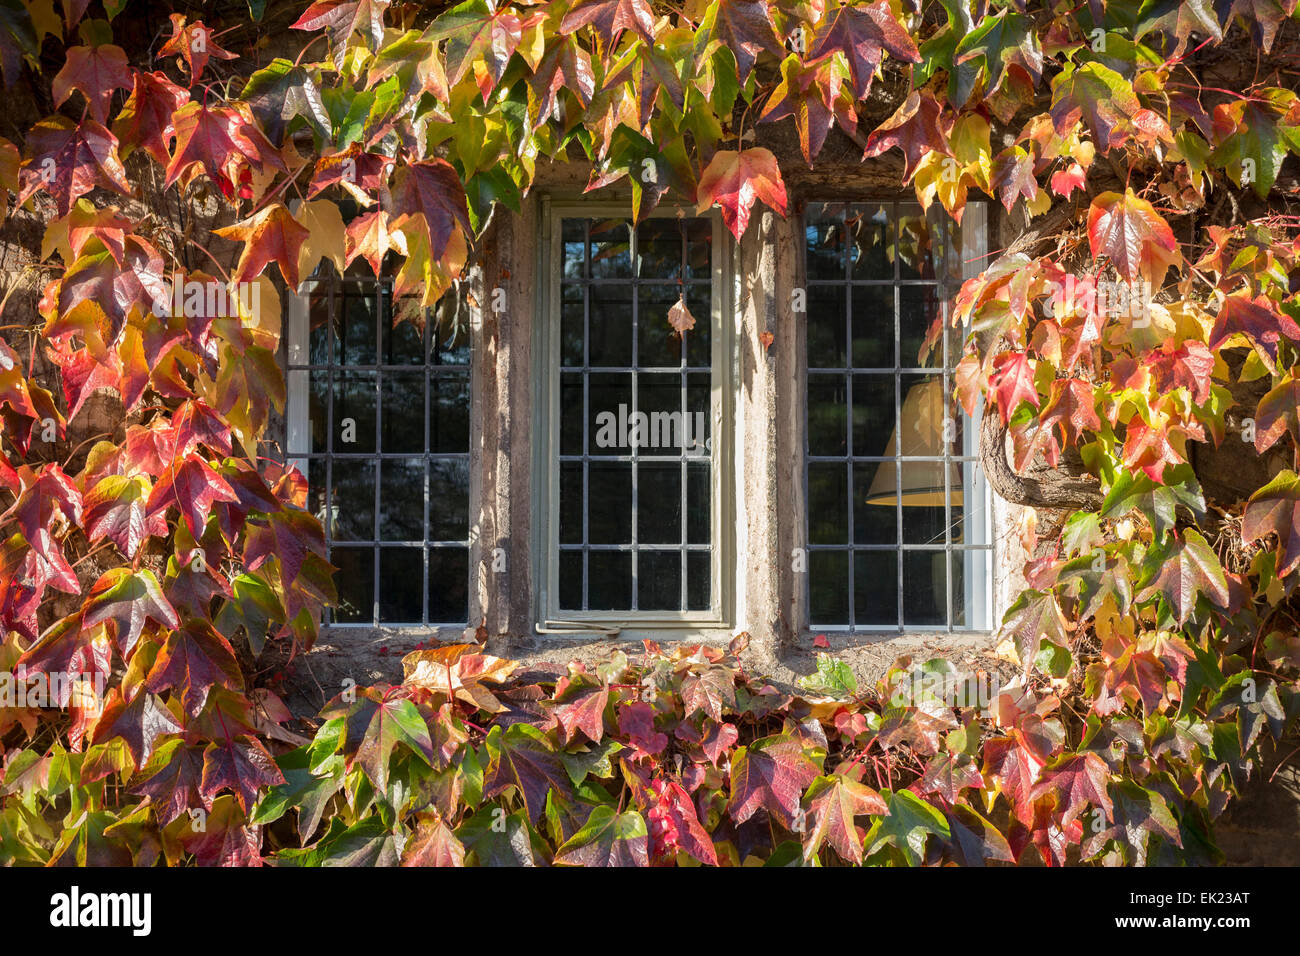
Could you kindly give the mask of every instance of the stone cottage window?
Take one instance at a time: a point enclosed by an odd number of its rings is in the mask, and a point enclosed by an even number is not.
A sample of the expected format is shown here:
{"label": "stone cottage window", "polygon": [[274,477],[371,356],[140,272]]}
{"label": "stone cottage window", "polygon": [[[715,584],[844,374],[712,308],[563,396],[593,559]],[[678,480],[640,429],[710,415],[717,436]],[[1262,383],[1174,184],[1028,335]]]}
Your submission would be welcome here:
{"label": "stone cottage window", "polygon": [[722,426],[730,389],[727,329],[723,321],[721,227],[716,218],[653,216],[634,226],[626,215],[594,215],[592,204],[552,207],[546,223],[547,291],[551,319],[539,371],[546,411],[544,497],[546,555],[541,583],[542,631],[568,631],[613,624],[667,625],[720,623],[724,620],[725,580],[729,559],[726,482],[731,435]]}
{"label": "stone cottage window", "polygon": [[915,203],[891,201],[866,203],[814,203],[806,210],[804,242],[807,285],[806,368],[806,460],[809,626],[855,630],[959,630],[989,628],[990,574],[989,496],[977,457],[977,433],[952,396],[952,370],[960,356],[961,338],[934,324],[961,283],[964,263],[977,263],[983,229],[983,207],[969,206],[962,232],[935,206],[927,216]]}
{"label": "stone cottage window", "polygon": [[459,311],[443,303],[427,315],[360,266],[341,277],[325,266],[291,297],[286,338],[287,457],[307,475],[311,508],[324,522],[341,601],[328,624],[357,628],[411,627],[456,640],[467,625],[521,640],[610,636],[713,640],[747,629],[761,640],[792,640],[825,630],[878,634],[988,631],[994,622],[992,500],[977,457],[977,430],[950,398],[961,337],[934,324],[964,278],[983,268],[986,207],[971,202],[960,231],[906,201],[793,200],[789,218],[768,218],[735,241],[716,215],[663,207],[634,226],[626,202],[585,200],[569,186],[531,196],[517,215],[502,211],[480,241]]}
{"label": "stone cottage window", "polygon": [[342,278],[328,265],[302,284],[290,310],[287,378],[289,393],[287,439],[289,459],[308,477],[309,509],[322,520],[340,599],[330,622],[336,625],[416,625],[463,624],[468,621],[470,349],[466,325],[439,321],[435,311],[420,309],[416,300],[393,300],[391,279],[375,279],[360,261]]}

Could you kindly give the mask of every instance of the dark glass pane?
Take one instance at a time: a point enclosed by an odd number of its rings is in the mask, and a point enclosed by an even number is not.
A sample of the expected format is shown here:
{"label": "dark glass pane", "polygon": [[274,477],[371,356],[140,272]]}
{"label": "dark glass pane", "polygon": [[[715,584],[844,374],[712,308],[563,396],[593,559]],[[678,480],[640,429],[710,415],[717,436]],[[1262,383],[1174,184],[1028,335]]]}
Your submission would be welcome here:
{"label": "dark glass pane", "polygon": [[330,293],[327,285],[320,285],[312,292],[309,307],[309,363],[315,365],[324,365],[330,363],[329,338]]}
{"label": "dark glass pane", "polygon": [[953,550],[950,565],[951,575],[951,597],[953,618],[952,623],[954,627],[969,627],[967,612],[965,587],[967,562],[973,556],[968,552]]}
{"label": "dark glass pane", "polygon": [[859,551],[854,553],[855,624],[861,626],[898,626],[897,593],[897,553],[893,551]]}
{"label": "dark glass pane", "polygon": [[902,395],[901,420],[898,432],[898,455],[932,457],[955,452],[956,446],[944,440],[954,438],[955,422],[951,401],[945,399],[943,377],[938,374],[908,374],[900,376],[900,390]]}
{"label": "dark glass pane", "polygon": [[412,458],[380,461],[380,538],[391,541],[422,541],[424,524],[425,462],[424,458]]}
{"label": "dark glass pane", "polygon": [[585,304],[581,298],[576,301],[564,301],[561,311],[561,365],[566,366],[582,366],[584,362]]}
{"label": "dark glass pane", "polygon": [[443,319],[436,322],[431,330],[431,349],[430,364],[436,366],[468,366],[470,357],[470,335],[466,313],[468,307],[466,303],[461,303],[458,317],[450,313],[444,313]]}
{"label": "dark glass pane", "polygon": [[591,221],[591,277],[597,279],[627,278],[631,276],[630,244],[631,234],[631,224],[624,219]]}
{"label": "dark glass pane", "polygon": [[562,275],[567,279],[582,278],[585,274],[585,237],[586,219],[564,219],[562,225],[562,233],[561,238],[563,249]]}
{"label": "dark glass pane", "polygon": [[560,480],[560,508],[559,541],[563,543],[583,543],[583,465],[579,462],[561,463]]}
{"label": "dark glass pane", "polygon": [[435,453],[464,453],[469,451],[469,425],[470,393],[468,373],[440,373],[430,376],[429,388],[430,392],[429,451]]}
{"label": "dark glass pane", "polygon": [[696,368],[708,368],[712,366],[711,339],[712,315],[712,296],[711,287],[706,285],[694,285],[688,287],[686,298],[689,310],[696,320],[696,325],[685,337],[687,365]]}
{"label": "dark glass pane", "polygon": [[852,360],[855,368],[890,369],[895,368],[895,353],[894,292],[891,286],[857,286],[852,291]]}
{"label": "dark glass pane", "polygon": [[844,204],[810,204],[805,215],[805,236],[807,275],[808,280],[831,279],[841,279],[845,278]]}
{"label": "dark glass pane", "polygon": [[423,616],[423,549],[408,547],[385,547],[380,549],[380,623],[421,623]]}
{"label": "dark glass pane", "polygon": [[334,576],[339,602],[331,612],[333,620],[342,623],[368,623],[374,621],[374,551],[370,548],[333,548],[329,560],[339,570]]}
{"label": "dark glass pane", "polygon": [[468,493],[469,479],[468,462],[464,460],[432,460],[429,465],[429,541],[448,541],[465,540],[468,536]]}
{"label": "dark glass pane", "polygon": [[339,323],[337,331],[341,347],[341,362],[346,365],[377,365],[376,343],[377,321],[376,291],[373,284],[345,282],[337,301],[339,305]]}
{"label": "dark glass pane", "polygon": [[429,550],[428,619],[430,623],[462,623],[468,620],[468,548],[435,548]]}
{"label": "dark glass pane", "polygon": [[299,467],[304,470],[308,486],[307,495],[306,510],[325,525],[326,519],[327,461],[321,457],[308,460],[305,464],[299,462]]}
{"label": "dark glass pane", "polygon": [[330,388],[328,370],[309,371],[309,410],[310,450],[314,453],[325,453],[328,449],[328,409],[327,405]]}
{"label": "dark glass pane", "polygon": [[687,609],[695,611],[709,609],[711,605],[711,565],[710,556],[707,552],[691,551],[687,553]]}
{"label": "dark glass pane", "polygon": [[333,520],[332,535],[333,540],[372,540],[375,534],[374,505],[376,474],[376,462],[372,460],[335,459],[332,463],[332,476],[331,515]]}
{"label": "dark glass pane", "polygon": [[962,280],[962,261],[961,227],[952,222],[940,206],[932,204],[926,215],[929,223],[934,250],[933,259],[939,280],[950,283],[950,287],[955,290]]}
{"label": "dark glass pane", "polygon": [[854,544],[877,544],[896,543],[898,538],[897,508],[894,500],[897,478],[895,461],[887,461],[876,463],[857,463],[853,465]]}
{"label": "dark glass pane", "polygon": [[943,267],[943,245],[940,233],[917,205],[908,204],[900,207],[898,223],[898,248],[899,274],[901,279],[938,279]]}
{"label": "dark glass pane", "polygon": [[[682,360],[682,339],[668,322],[669,309],[681,298],[679,286],[649,285],[638,288],[638,367],[680,367]],[[694,333],[688,332],[686,337],[688,341]],[[697,329],[702,324],[697,321]]]}
{"label": "dark glass pane", "polygon": [[825,463],[813,462],[808,465],[808,515],[809,541],[813,544],[848,544],[848,505],[847,466],[842,463]]}
{"label": "dark glass pane", "polygon": [[382,404],[381,413],[382,435],[381,450],[385,453],[419,453],[424,452],[425,372],[409,373],[388,371],[382,375]]}
{"label": "dark glass pane", "polygon": [[638,276],[642,278],[667,279],[678,279],[681,274],[683,243],[681,225],[676,219],[662,218],[651,218],[641,222],[637,228],[638,250]]}
{"label": "dark glass pane", "polygon": [[895,378],[891,375],[857,374],[853,380],[853,451],[855,456],[878,456],[895,454],[894,442],[895,406]]}
{"label": "dark glass pane", "polygon": [[886,280],[894,278],[891,224],[887,205],[853,206],[847,218],[847,228],[851,244],[849,253],[851,277],[856,280]]}
{"label": "dark glass pane", "polygon": [[376,451],[377,373],[370,371],[360,371],[335,372],[334,385],[333,436],[333,450],[337,453],[372,453]]}
{"label": "dark glass pane", "polygon": [[622,544],[631,543],[632,464],[617,462],[594,462],[589,465],[588,510],[588,541],[595,544]]}
{"label": "dark glass pane", "polygon": [[559,557],[559,607],[563,610],[582,610],[583,556],[582,551],[561,550]]}
{"label": "dark glass pane", "polygon": [[685,228],[687,243],[687,258],[686,279],[709,279],[712,274],[712,257],[713,227],[710,219],[700,218],[690,218],[685,221]]}
{"label": "dark glass pane", "polygon": [[592,610],[627,610],[631,608],[632,575],[631,566],[631,554],[627,552],[603,551],[590,551],[588,555],[588,607]]}
{"label": "dark glass pane", "polygon": [[845,297],[846,291],[844,286],[814,286],[808,289],[806,333],[807,341],[807,364],[809,368],[842,368],[846,366],[846,344],[847,326],[845,308]]}
{"label": "dark glass pane", "polygon": [[567,373],[561,375],[560,414],[560,453],[564,455],[582,455],[583,427],[583,375],[579,373]]}
{"label": "dark glass pane", "polygon": [[589,376],[588,415],[588,453],[592,455],[615,455],[630,454],[631,448],[627,443],[630,438],[632,402],[632,375],[621,373],[594,373]]}
{"label": "dark glass pane", "polygon": [[[989,543],[987,523],[982,529],[979,525],[982,517],[983,506],[977,485],[982,473],[982,462],[967,462],[953,463],[950,478],[952,484],[951,515],[951,538],[954,543],[979,544]],[[968,528],[965,517],[969,510],[973,523]],[[966,499],[968,494],[972,496],[970,500]]]}
{"label": "dark glass pane", "polygon": [[944,469],[943,463],[905,460],[901,464],[903,505],[902,510],[902,526],[903,542],[913,544],[945,544]]}
{"label": "dark glass pane", "polygon": [[641,551],[638,555],[638,573],[637,578],[638,610],[681,610],[681,556],[679,552],[657,552]]}
{"label": "dark glass pane", "polygon": [[[425,361],[424,350],[424,316],[419,313],[404,312],[398,317],[386,316],[381,328],[383,343],[383,364],[394,365],[423,365]],[[396,317],[396,325],[392,323]]]}
{"label": "dark glass pane", "polygon": [[711,542],[711,487],[710,476],[711,468],[708,463],[692,462],[687,464],[687,542],[693,544],[707,544]]}
{"label": "dark glass pane", "polygon": [[667,544],[680,542],[682,535],[682,488],[680,464],[663,462],[642,462],[638,464],[637,483],[638,541],[645,543]]}
{"label": "dark glass pane", "polygon": [[826,625],[849,625],[849,589],[848,551],[811,551],[809,555],[808,574],[810,622],[813,626]]}
{"label": "dark glass pane", "polygon": [[644,454],[668,454],[680,452],[687,444],[686,428],[688,424],[682,413],[682,375],[675,373],[643,373],[638,376],[638,411],[644,415],[644,419],[633,422],[632,441]]}
{"label": "dark glass pane", "polygon": [[905,626],[941,626],[946,624],[946,581],[945,556],[943,550],[931,551],[903,551],[903,613]]}
{"label": "dark glass pane", "polygon": [[817,456],[847,455],[847,390],[844,375],[823,375],[809,374],[808,379],[807,419],[808,445],[809,454]]}
{"label": "dark glass pane", "polygon": [[939,300],[937,286],[901,286],[899,290],[899,367],[909,368],[922,367],[941,367],[943,363],[942,342],[938,342],[938,352],[928,349],[922,352],[931,324],[939,314]]}
{"label": "dark glass pane", "polygon": [[711,375],[704,373],[688,373],[686,377],[687,381],[687,401],[686,410],[689,416],[683,426],[690,431],[690,441],[684,445],[689,455],[706,456],[711,449],[710,439],[712,435],[711,389],[712,385]]}
{"label": "dark glass pane", "polygon": [[630,366],[633,362],[632,333],[633,285],[620,283],[616,284],[593,286],[589,289],[590,311],[588,350],[590,365],[594,367],[617,367]]}

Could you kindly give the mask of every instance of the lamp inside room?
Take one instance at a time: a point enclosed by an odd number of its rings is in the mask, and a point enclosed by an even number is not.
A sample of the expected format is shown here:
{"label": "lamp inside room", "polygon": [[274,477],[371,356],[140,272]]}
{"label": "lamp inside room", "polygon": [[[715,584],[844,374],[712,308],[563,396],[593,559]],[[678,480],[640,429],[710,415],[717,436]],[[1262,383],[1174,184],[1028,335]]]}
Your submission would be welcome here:
{"label": "lamp inside room", "polygon": [[947,463],[950,478],[945,488],[944,462],[908,460],[914,457],[940,457],[952,450],[945,447],[944,422],[948,409],[943,390],[943,377],[935,374],[909,389],[902,404],[900,415],[885,452],[887,456],[902,456],[901,469],[892,461],[882,461],[868,490],[866,504],[896,507],[901,499],[902,506],[942,508],[947,499],[956,510],[963,506],[961,475],[956,462]]}

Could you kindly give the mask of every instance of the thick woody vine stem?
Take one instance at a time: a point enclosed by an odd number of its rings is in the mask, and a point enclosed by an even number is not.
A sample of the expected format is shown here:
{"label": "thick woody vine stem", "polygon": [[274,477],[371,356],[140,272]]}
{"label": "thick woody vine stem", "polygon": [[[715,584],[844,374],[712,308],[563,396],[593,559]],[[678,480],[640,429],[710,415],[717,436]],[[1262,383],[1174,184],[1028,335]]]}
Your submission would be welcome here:
{"label": "thick woody vine stem", "polygon": [[1028,507],[1080,510],[1096,510],[1104,499],[1097,480],[1087,475],[1068,472],[1064,467],[1056,469],[1035,469],[1029,474],[1020,474],[1012,466],[1007,454],[1006,441],[1009,431],[994,412],[982,416],[980,427],[980,456],[989,485],[998,496],[1011,503]]}

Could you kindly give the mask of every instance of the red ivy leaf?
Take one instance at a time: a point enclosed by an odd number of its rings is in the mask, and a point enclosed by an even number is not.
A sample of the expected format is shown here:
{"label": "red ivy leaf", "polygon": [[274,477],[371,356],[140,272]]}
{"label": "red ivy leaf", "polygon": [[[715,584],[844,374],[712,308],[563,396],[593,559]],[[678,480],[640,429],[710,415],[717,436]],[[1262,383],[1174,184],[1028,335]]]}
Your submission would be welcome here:
{"label": "red ivy leaf", "polygon": [[948,134],[951,130],[953,119],[943,119],[943,107],[929,91],[913,91],[895,113],[869,135],[863,159],[875,157],[895,147],[899,148],[905,156],[904,181],[910,181],[923,157],[932,152],[948,153]]}
{"label": "red ivy leaf", "polygon": [[1109,771],[1105,763],[1096,753],[1070,755],[1054,766],[1047,769],[1031,794],[1033,801],[1049,794],[1056,799],[1057,810],[1060,814],[1060,827],[1067,828],[1088,805],[1103,809],[1108,820],[1112,813],[1112,802],[1108,792]]}
{"label": "red ivy leaf", "polygon": [[811,824],[804,839],[804,853],[806,858],[812,858],[824,840],[846,861],[859,866],[862,862],[865,831],[855,823],[855,817],[871,814],[884,816],[888,813],[888,806],[882,797],[874,790],[840,773],[830,776],[818,777],[809,788],[805,801]]}
{"label": "red ivy leaf", "polygon": [[29,133],[26,145],[33,158],[20,169],[18,203],[23,204],[37,191],[44,190],[54,198],[58,216],[67,216],[78,198],[99,187],[127,195],[132,194],[118,151],[118,139],[99,123],[89,119],[77,124],[61,115],[41,120]]}
{"label": "red ivy leaf", "polygon": [[210,743],[205,751],[199,793],[206,806],[211,808],[216,795],[223,790],[230,790],[246,814],[256,801],[259,789],[286,783],[283,775],[266,749],[256,738],[242,735]]}
{"label": "red ivy leaf", "polygon": [[113,132],[121,140],[123,154],[129,154],[134,147],[142,148],[159,163],[165,166],[170,162],[169,145],[176,135],[172,117],[189,99],[188,91],[174,83],[161,72],[135,71],[132,92],[113,124]]}
{"label": "red ivy leaf", "polygon": [[1278,310],[1276,306],[1267,296],[1261,295],[1253,299],[1243,295],[1231,295],[1225,299],[1217,316],[1208,344],[1209,350],[1217,350],[1236,333],[1244,334],[1251,339],[1256,349],[1271,370],[1275,368],[1279,341],[1284,337],[1293,342],[1300,342],[1300,326],[1288,316]]}
{"label": "red ivy leaf", "polygon": [[269,263],[275,262],[290,289],[296,289],[299,281],[298,262],[301,246],[310,236],[310,231],[295,219],[282,203],[273,203],[247,219],[229,226],[212,230],[215,234],[227,239],[244,241],[245,246],[231,280],[238,284],[258,277]]}
{"label": "red ivy leaf", "polygon": [[989,378],[989,387],[996,401],[1003,423],[1007,423],[1021,401],[1028,401],[1036,408],[1040,408],[1040,400],[1034,382],[1034,371],[1029,362],[1028,353],[1021,351],[1010,351],[999,354],[994,360]]}
{"label": "red ivy leaf", "polygon": [[1252,495],[1242,519],[1241,530],[1243,541],[1249,543],[1271,534],[1277,535],[1276,568],[1275,574],[1279,578],[1285,578],[1300,565],[1300,475],[1285,469]]}
{"label": "red ivy leaf", "polygon": [[252,121],[247,103],[209,109],[196,101],[182,105],[173,118],[177,146],[166,171],[165,188],[179,180],[186,185],[200,168],[217,184],[225,196],[233,198],[240,170],[250,167],[260,170],[267,165],[284,171],[284,165],[275,149]]}
{"label": "red ivy leaf", "polygon": [[[14,676],[21,680],[29,680],[33,675],[56,673],[71,675],[84,675],[93,680],[100,674],[105,678],[109,675],[111,662],[111,643],[95,631],[83,630],[80,615],[74,614],[60,620],[50,627],[37,642],[26,650],[14,666]],[[72,691],[70,681],[63,681],[58,685],[57,692],[51,694],[51,703],[61,707],[68,707]]]}
{"label": "red ivy leaf", "polygon": [[678,783],[658,777],[650,786],[652,801],[646,813],[652,856],[661,859],[680,849],[702,863],[717,866],[716,852],[712,841],[700,822],[695,806],[689,794]]}
{"label": "red ivy leaf", "polygon": [[454,167],[440,158],[428,161],[413,163],[405,167],[394,189],[395,206],[401,213],[392,222],[393,229],[399,229],[409,220],[421,215],[429,239],[430,255],[435,259],[441,259],[453,232],[458,229],[467,234],[471,233],[465,190]]}
{"label": "red ivy leaf", "polygon": [[185,14],[171,13],[173,34],[159,50],[159,55],[177,55],[184,59],[190,70],[190,84],[198,83],[211,56],[226,60],[237,59],[237,55],[221,47],[216,43],[213,30],[199,21],[187,24]]}
{"label": "red ivy leaf", "polygon": [[668,745],[668,736],[654,728],[654,711],[652,706],[644,701],[626,704],[618,709],[619,731],[641,750],[648,754],[658,754]]}
{"label": "red ivy leaf", "polygon": [[1104,193],[1095,198],[1090,207],[1087,226],[1091,253],[1094,258],[1106,257],[1124,279],[1131,282],[1140,278],[1150,282],[1154,289],[1159,289],[1168,268],[1180,262],[1181,257],[1171,228],[1150,203],[1136,196],[1130,187],[1123,195],[1113,192]]}
{"label": "red ivy leaf", "polygon": [[697,192],[699,211],[703,212],[715,203],[721,207],[724,223],[738,241],[747,228],[751,210],[756,200],[760,200],[783,216],[787,207],[786,191],[775,156],[766,148],[754,147],[740,152],[724,150],[717,151],[700,179]]}
{"label": "red ivy leaf", "polygon": [[392,0],[321,0],[311,5],[290,28],[309,31],[327,30],[331,37],[331,42],[341,48],[353,32],[361,31],[370,41],[374,50],[383,46],[384,34],[383,14]]}
{"label": "red ivy leaf", "polygon": [[1186,623],[1194,608],[1198,595],[1203,594],[1214,604],[1225,609],[1229,603],[1228,583],[1218,558],[1200,533],[1190,527],[1180,536],[1174,531],[1171,543],[1151,551],[1149,557],[1159,570],[1152,582],[1137,595],[1136,600],[1141,603],[1151,600],[1158,594],[1163,597],[1180,626]]}
{"label": "red ivy leaf", "polygon": [[147,620],[151,619],[170,628],[178,627],[179,620],[174,609],[164,596],[153,572],[146,568],[134,572],[122,566],[105,572],[92,588],[83,606],[83,623],[88,627],[107,621],[124,660],[129,658]]}
{"label": "red ivy leaf", "polygon": [[731,51],[736,59],[738,78],[744,85],[760,52],[768,52],[780,58],[785,52],[772,23],[770,5],[766,0],[718,0],[709,4],[697,30],[697,48],[710,52],[714,44]]}
{"label": "red ivy leaf", "polygon": [[803,789],[820,775],[819,761],[809,756],[798,736],[793,734],[780,734],[759,739],[747,747],[738,748],[732,760],[730,779],[731,796],[727,811],[738,825],[748,819],[760,808],[765,808],[793,830]]}
{"label": "red ivy leaf", "polygon": [[1081,442],[1084,428],[1096,431],[1101,431],[1101,423],[1094,406],[1094,389],[1091,383],[1080,379],[1072,378],[1053,381],[1048,402],[1038,420],[1043,427],[1060,427],[1063,442],[1068,445],[1075,445]]}
{"label": "red ivy leaf", "polygon": [[150,494],[146,506],[148,517],[165,512],[174,505],[179,509],[187,524],[191,533],[196,539],[202,537],[205,525],[214,503],[220,501],[235,503],[238,499],[232,487],[201,458],[191,456],[176,464],[169,464],[159,477]]}
{"label": "red ivy leaf", "polygon": [[895,17],[888,0],[878,0],[865,6],[841,5],[826,16],[814,36],[806,62],[811,65],[842,50],[847,57],[855,98],[862,101],[869,95],[873,79],[886,51],[897,60],[919,64],[923,60],[911,36]]}
{"label": "red ivy leaf", "polygon": [[568,34],[588,25],[607,43],[613,45],[625,30],[634,30],[648,44],[654,44],[655,14],[646,0],[579,0],[564,16],[560,24],[560,33]]}
{"label": "red ivy leaf", "polygon": [[183,729],[172,714],[150,693],[138,692],[130,703],[123,699],[120,688],[112,688],[102,714],[95,726],[92,741],[97,744],[115,738],[122,739],[137,767],[143,767],[154,751],[154,745],[159,736],[180,733]]}
{"label": "red ivy leaf", "polygon": [[100,124],[107,123],[110,102],[115,89],[131,89],[133,85],[125,51],[118,46],[107,44],[98,46],[76,46],[66,48],[64,65],[53,79],[52,90],[55,106],[63,105],[74,90],[81,92],[87,100],[91,116]]}
{"label": "red ivy leaf", "polygon": [[1123,452],[1125,466],[1130,469],[1140,470],[1158,484],[1162,482],[1166,466],[1178,465],[1183,461],[1183,457],[1170,441],[1169,429],[1165,426],[1150,426],[1136,416],[1127,426]]}
{"label": "red ivy leaf", "polygon": [[1050,179],[1050,186],[1053,192],[1067,201],[1075,189],[1084,191],[1086,186],[1086,171],[1077,161],[1065,169],[1054,172]]}
{"label": "red ivy leaf", "polygon": [[197,715],[207,701],[209,689],[215,685],[239,692],[243,690],[243,677],[230,643],[206,621],[190,618],[184,625],[170,633],[146,679],[145,690],[155,693],[174,687],[179,694],[185,712],[191,716]]}
{"label": "red ivy leaf", "polygon": [[1261,453],[1269,448],[1289,432],[1295,442],[1300,443],[1300,381],[1289,372],[1284,374],[1282,381],[1265,395],[1257,407],[1256,415],[1255,448]]}
{"label": "red ivy leaf", "polygon": [[198,788],[202,771],[201,751],[198,747],[187,745],[179,737],[163,741],[132,781],[128,792],[148,797],[162,825],[166,826],[199,803]]}
{"label": "red ivy leaf", "polygon": [[543,733],[527,723],[515,723],[502,732],[498,726],[493,727],[485,741],[490,761],[484,776],[484,798],[491,799],[511,787],[516,790],[531,822],[536,824],[544,809],[548,793],[553,790],[562,795],[571,795],[572,789],[566,770]]}

